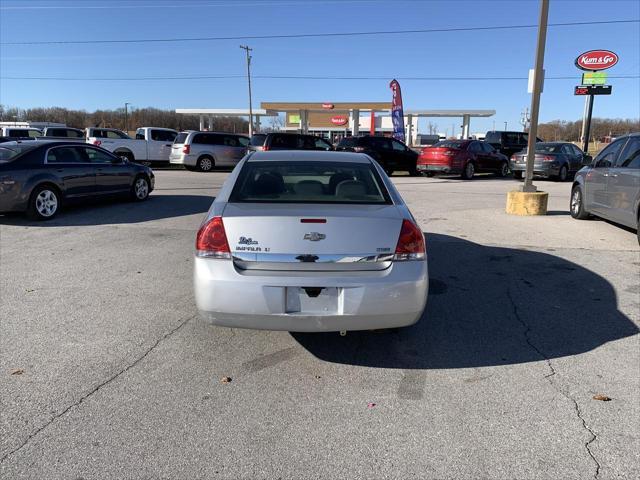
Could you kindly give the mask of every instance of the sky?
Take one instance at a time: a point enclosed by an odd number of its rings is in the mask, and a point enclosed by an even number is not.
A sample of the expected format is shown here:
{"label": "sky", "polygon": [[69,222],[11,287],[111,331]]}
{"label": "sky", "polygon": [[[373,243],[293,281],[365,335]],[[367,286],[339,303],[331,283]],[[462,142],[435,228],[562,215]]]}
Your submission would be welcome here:
{"label": "sky", "polygon": [[[122,108],[127,101],[135,108],[248,108],[245,54],[239,47],[242,43],[252,47],[253,105],[266,101],[327,102],[354,101],[391,101],[390,80],[397,77],[401,85],[405,109],[496,109],[495,117],[471,120],[472,133],[494,129],[520,129],[521,111],[531,103],[526,78],[534,63],[537,29],[531,28],[299,38],[245,39],[182,42],[7,45],[14,42],[75,41],[223,37],[478,27],[538,24],[540,0],[448,1],[423,0],[171,0],[0,0],[0,104],[22,108],[54,106],[88,110]],[[609,49],[619,54],[619,63],[608,71],[610,76],[624,76],[633,78],[610,78],[613,95],[596,97],[593,108],[595,117],[640,118],[640,23],[548,27],[545,65],[546,77],[571,77],[567,79],[546,79],[541,102],[540,121],[581,119],[585,98],[572,95],[574,86],[579,84],[581,72],[573,65],[577,55],[591,49]],[[549,23],[640,19],[640,1],[550,0]],[[432,119],[440,131],[459,129],[459,119]],[[263,78],[269,76],[376,77],[367,79],[325,79]],[[186,77],[191,76],[216,76],[232,78],[183,79],[152,79],[148,77]],[[467,77],[512,77],[516,79],[471,80]],[[414,78],[446,77],[437,81]]]}

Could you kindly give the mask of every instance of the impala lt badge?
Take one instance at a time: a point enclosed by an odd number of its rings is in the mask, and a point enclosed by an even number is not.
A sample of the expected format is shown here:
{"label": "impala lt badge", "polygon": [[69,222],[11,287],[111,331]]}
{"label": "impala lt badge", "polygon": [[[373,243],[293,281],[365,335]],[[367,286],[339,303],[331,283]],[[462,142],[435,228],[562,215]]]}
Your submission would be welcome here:
{"label": "impala lt badge", "polygon": [[316,241],[322,240],[326,238],[326,235],[318,232],[311,232],[306,234],[305,233],[304,238],[305,240]]}

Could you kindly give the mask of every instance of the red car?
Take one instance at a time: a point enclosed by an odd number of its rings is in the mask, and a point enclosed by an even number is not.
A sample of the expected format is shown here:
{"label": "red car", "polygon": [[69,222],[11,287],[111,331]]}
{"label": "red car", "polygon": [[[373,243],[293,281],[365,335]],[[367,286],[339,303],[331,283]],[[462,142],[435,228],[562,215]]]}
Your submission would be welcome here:
{"label": "red car", "polygon": [[439,173],[446,174],[460,174],[463,178],[468,180],[472,179],[475,173],[488,172],[494,173],[501,177],[509,175],[509,164],[506,156],[498,152],[490,145],[484,142],[475,140],[445,140],[423,149],[420,154],[417,163],[417,171],[429,177]]}

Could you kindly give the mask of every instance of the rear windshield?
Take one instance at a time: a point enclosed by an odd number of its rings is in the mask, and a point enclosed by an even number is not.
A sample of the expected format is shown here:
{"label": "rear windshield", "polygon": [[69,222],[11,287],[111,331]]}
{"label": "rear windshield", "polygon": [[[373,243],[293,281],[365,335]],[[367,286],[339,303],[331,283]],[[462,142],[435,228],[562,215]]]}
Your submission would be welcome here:
{"label": "rear windshield", "polygon": [[180,132],[182,133],[178,133],[174,140],[173,144],[184,144],[188,135],[188,132]]}
{"label": "rear windshield", "polygon": [[256,134],[251,137],[250,141],[250,145],[253,146],[263,146],[266,138],[266,135],[262,134]]}
{"label": "rear windshield", "polygon": [[434,144],[432,148],[442,148],[461,149],[463,146],[464,142],[460,141],[441,141]]}
{"label": "rear windshield", "polygon": [[15,157],[24,152],[36,148],[32,145],[27,146],[23,145],[15,145],[10,147],[4,147],[0,145],[0,163],[6,163],[11,161],[15,159]]}
{"label": "rear windshield", "polygon": [[535,147],[535,151],[537,152],[544,153],[559,153],[561,152],[562,144],[536,143]]}
{"label": "rear windshield", "polygon": [[501,133],[499,132],[488,132],[486,133],[484,141],[492,143],[500,143],[501,141]]}
{"label": "rear windshield", "polygon": [[293,203],[348,204],[391,204],[389,195],[373,165],[368,163],[296,161],[281,162],[271,161],[267,162],[249,161],[244,165],[232,192],[229,202],[250,203]]}
{"label": "rear windshield", "polygon": [[346,137],[339,141],[337,148],[352,148],[359,145],[358,137]]}

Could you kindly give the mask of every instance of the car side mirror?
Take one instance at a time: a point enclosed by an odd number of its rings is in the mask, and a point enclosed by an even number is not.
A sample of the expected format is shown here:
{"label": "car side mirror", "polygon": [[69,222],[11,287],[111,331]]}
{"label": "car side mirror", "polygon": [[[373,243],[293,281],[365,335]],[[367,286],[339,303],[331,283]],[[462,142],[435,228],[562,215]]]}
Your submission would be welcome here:
{"label": "car side mirror", "polygon": [[593,162],[593,158],[591,155],[585,154],[583,155],[582,164],[584,166],[591,166],[591,165]]}
{"label": "car side mirror", "polygon": [[111,164],[119,164],[128,163],[128,159],[124,157],[118,157],[113,159],[112,160]]}

